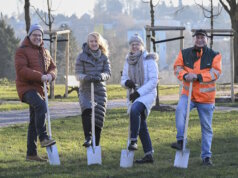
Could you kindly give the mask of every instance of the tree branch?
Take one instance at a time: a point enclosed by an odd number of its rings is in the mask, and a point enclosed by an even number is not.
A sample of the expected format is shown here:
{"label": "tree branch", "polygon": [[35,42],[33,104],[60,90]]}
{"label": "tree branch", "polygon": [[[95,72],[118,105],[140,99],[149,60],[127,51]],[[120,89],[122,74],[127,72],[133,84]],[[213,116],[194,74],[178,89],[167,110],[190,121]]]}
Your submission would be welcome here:
{"label": "tree branch", "polygon": [[31,7],[33,7],[33,8],[40,19],[47,25],[46,19],[43,19],[43,18],[38,11],[34,6],[31,5]]}
{"label": "tree branch", "polygon": [[198,2],[194,1],[196,5],[198,5],[202,10],[207,12],[210,13],[211,13],[211,11],[205,8],[202,2],[202,5],[197,3]]}
{"label": "tree branch", "polygon": [[[219,0],[220,4],[221,3],[223,7],[230,16],[231,16],[231,12],[227,5],[222,1],[224,0]],[[228,0],[227,1],[230,6],[230,4],[231,2]]]}

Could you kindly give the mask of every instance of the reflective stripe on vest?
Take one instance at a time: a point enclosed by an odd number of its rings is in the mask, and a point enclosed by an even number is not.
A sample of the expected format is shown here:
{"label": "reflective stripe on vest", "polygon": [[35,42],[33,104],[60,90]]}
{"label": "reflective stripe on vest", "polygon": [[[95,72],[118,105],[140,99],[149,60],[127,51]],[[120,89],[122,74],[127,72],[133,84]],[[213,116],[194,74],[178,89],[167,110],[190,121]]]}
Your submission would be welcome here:
{"label": "reflective stripe on vest", "polygon": [[208,82],[200,82],[201,85],[214,84],[215,84],[215,80]]}
{"label": "reflective stripe on vest", "polygon": [[[220,75],[219,71],[213,68],[211,68],[210,73],[212,77],[212,80],[215,80],[216,79],[214,75],[214,72],[216,74],[217,78],[217,80],[220,76]],[[213,79],[213,77],[214,77],[214,78]]]}
{"label": "reflective stripe on vest", "polygon": [[204,92],[203,93],[215,91],[215,87],[210,87],[212,88],[200,88],[200,92]]}

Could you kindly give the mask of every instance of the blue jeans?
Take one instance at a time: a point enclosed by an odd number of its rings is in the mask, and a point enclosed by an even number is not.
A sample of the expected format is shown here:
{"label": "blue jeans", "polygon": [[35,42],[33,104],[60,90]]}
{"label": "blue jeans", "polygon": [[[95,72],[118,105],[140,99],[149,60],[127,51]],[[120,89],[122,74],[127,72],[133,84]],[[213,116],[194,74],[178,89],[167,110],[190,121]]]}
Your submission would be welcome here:
{"label": "blue jeans", "polygon": [[[201,129],[202,133],[201,150],[201,158],[203,159],[207,157],[211,157],[212,153],[211,152],[211,147],[213,134],[212,127],[212,122],[213,112],[215,107],[214,104],[212,104],[200,103],[191,101],[190,106],[190,112],[193,108],[197,108],[198,114],[199,114]],[[185,124],[187,108],[188,96],[184,95],[182,95],[177,106],[176,111],[176,120],[177,136],[177,140],[183,140]]]}
{"label": "blue jeans", "polygon": [[139,135],[143,148],[145,155],[148,154],[152,154],[153,150],[152,149],[152,145],[150,137],[147,126],[145,112],[146,108],[144,104],[140,102],[136,102],[132,104],[130,114],[130,120],[131,126],[130,124],[131,134],[131,141],[137,141],[137,139],[138,135]]}
{"label": "blue jeans", "polygon": [[37,140],[37,134],[39,137],[40,141],[41,141],[46,138],[48,138],[46,128],[45,117],[45,113],[47,112],[46,108],[46,104],[44,100],[40,95],[39,93],[38,93],[34,90],[29,90],[31,91],[27,91],[23,96],[23,102],[29,104],[30,118],[29,126],[28,127],[27,146],[27,155],[37,155],[37,144],[36,146]]}

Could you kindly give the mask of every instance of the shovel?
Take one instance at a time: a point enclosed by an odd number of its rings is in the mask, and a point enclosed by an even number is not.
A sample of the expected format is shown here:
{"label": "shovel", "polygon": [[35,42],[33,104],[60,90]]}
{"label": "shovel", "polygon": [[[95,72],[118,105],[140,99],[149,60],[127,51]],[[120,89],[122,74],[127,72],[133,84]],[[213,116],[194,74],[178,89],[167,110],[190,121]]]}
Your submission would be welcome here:
{"label": "shovel", "polygon": [[101,148],[100,146],[96,146],[95,141],[95,110],[94,93],[94,84],[92,81],[91,86],[91,95],[92,111],[92,117],[91,121],[92,129],[92,146],[88,147],[87,150],[87,161],[88,165],[95,164],[102,164],[101,155]]}
{"label": "shovel", "polygon": [[127,149],[123,149],[121,152],[120,165],[120,167],[125,168],[132,167],[133,165],[134,155],[134,151],[130,151],[129,152],[128,147],[130,143],[130,125],[129,123],[128,132],[128,136]]}
{"label": "shovel", "polygon": [[[120,167],[124,168],[128,168],[133,166],[134,155],[134,151],[130,151],[129,152],[128,147],[130,143],[130,121],[129,119],[128,134],[127,148],[122,150],[121,153],[120,163]],[[130,114],[131,107],[132,103],[129,101],[130,102],[128,107],[127,114]],[[129,97],[129,90],[127,90],[127,94]]]}
{"label": "shovel", "polygon": [[187,107],[187,111],[185,127],[184,134],[183,142],[183,146],[182,150],[177,150],[176,153],[174,163],[174,167],[183,168],[187,168],[188,166],[188,162],[189,158],[190,150],[186,148],[187,133],[189,117],[190,108],[191,96],[192,90],[192,86],[193,82],[190,82],[189,90],[189,94]]}
{"label": "shovel", "polygon": [[[60,165],[60,161],[57,149],[56,144],[46,147],[47,152],[50,165]],[[52,136],[51,129],[50,114],[48,104],[48,97],[46,85],[46,82],[44,82],[44,87],[45,99],[47,111],[46,117],[47,115],[48,125],[49,137],[51,140]]]}

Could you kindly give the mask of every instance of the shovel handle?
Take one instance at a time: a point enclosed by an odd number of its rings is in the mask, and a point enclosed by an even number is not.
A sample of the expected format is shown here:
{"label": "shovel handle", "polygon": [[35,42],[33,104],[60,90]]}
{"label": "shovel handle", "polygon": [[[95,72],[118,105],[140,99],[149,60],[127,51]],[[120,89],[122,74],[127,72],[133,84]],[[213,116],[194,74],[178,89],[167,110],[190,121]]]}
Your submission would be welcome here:
{"label": "shovel handle", "polygon": [[50,114],[48,103],[48,95],[47,91],[46,82],[44,82],[44,90],[45,100],[47,112],[47,116],[48,126],[49,136],[51,139],[52,136],[51,129]]}
{"label": "shovel handle", "polygon": [[189,91],[188,101],[187,106],[186,120],[184,132],[183,147],[183,152],[186,148],[187,133],[189,118],[190,108],[191,96],[192,92],[192,88],[193,82],[190,82]]}
{"label": "shovel handle", "polygon": [[92,111],[91,126],[92,124],[92,134],[93,146],[92,144],[94,151],[95,149],[96,144],[95,141],[95,108],[94,93],[94,84],[95,83],[91,82],[91,97]]}
{"label": "shovel handle", "polygon": [[[131,136],[130,124],[131,126],[130,117],[131,107],[133,103],[132,102],[128,100],[129,102],[127,113],[129,115],[129,119],[128,132],[128,138],[127,145],[127,149],[128,151],[128,147],[130,143],[131,139],[130,135]],[[127,92],[128,98],[130,94],[130,92],[128,89]],[[134,90],[132,87],[131,92],[134,92],[135,89]]]}

